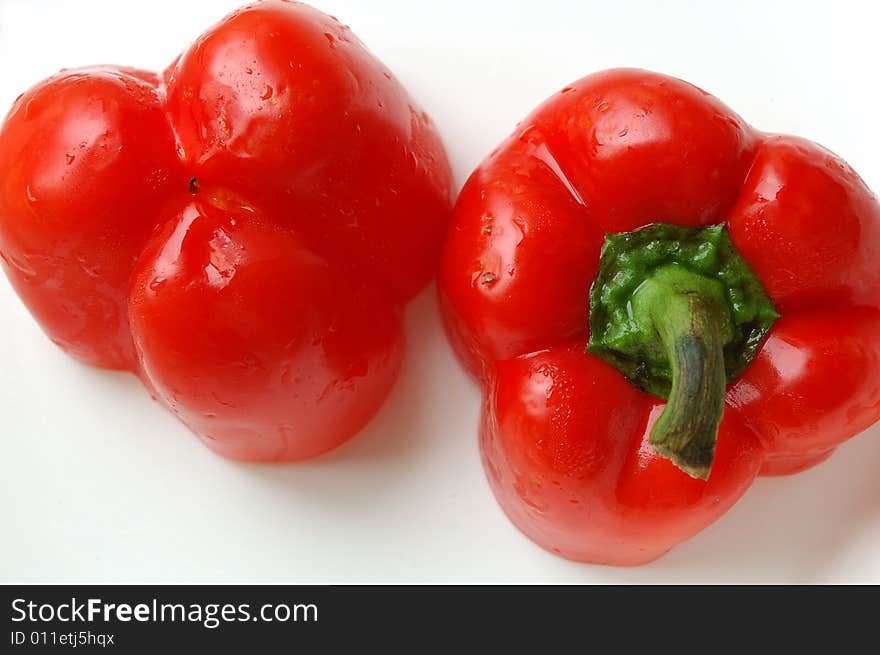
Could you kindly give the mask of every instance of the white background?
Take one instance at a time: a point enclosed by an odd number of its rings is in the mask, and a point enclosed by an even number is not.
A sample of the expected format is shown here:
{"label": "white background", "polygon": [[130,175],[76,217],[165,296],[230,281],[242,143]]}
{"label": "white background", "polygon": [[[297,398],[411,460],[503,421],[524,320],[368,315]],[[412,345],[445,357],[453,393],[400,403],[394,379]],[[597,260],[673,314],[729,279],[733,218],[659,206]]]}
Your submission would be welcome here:
{"label": "white background", "polygon": [[[432,287],[413,303],[407,315],[409,352],[401,379],[380,415],[361,435],[329,455],[302,465],[265,466],[230,463],[213,455],[149,398],[133,376],[89,369],[64,356],[42,334],[5,281],[0,283],[0,582],[220,582],[351,583],[420,582],[880,582],[880,427],[844,445],[829,462],[796,477],[759,480],[728,516],[655,563],[631,570],[575,564],[547,554],[522,537],[503,517],[484,482],[476,444],[479,391],[457,367],[440,331]],[[815,140],[844,156],[874,190],[880,190],[879,12],[874,2],[650,2],[464,1],[436,2],[315,0],[320,8],[347,23],[398,76],[435,119],[444,137],[459,185],[482,158],[541,100],[582,75],[611,66],[641,66],[682,77],[717,95],[760,129],[795,133]],[[237,5],[237,1],[0,0],[0,113],[26,88],[60,68],[109,62],[161,69],[200,32]]]}

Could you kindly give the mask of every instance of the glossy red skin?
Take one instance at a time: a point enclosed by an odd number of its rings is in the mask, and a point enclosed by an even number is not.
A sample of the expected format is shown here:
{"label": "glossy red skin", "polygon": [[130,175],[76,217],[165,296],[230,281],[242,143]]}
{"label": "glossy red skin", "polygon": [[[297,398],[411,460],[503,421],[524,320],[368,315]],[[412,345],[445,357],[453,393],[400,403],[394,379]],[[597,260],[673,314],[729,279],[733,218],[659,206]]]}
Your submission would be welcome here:
{"label": "glossy red skin", "polygon": [[[570,559],[607,564],[634,565],[649,562],[713,522],[738,500],[758,474],[777,475],[799,471],[827,458],[835,446],[880,419],[880,205],[853,170],[826,149],[799,138],[759,133],[714,97],[685,82],[644,70],[609,70],[581,79],[544,102],[473,172],[458,199],[439,274],[439,291],[445,324],[456,353],[486,391],[480,435],[482,458],[494,494],[512,521],[538,545]],[[637,390],[618,372],[584,351],[589,332],[588,299],[605,233],[631,230],[657,221],[699,226],[726,222],[736,246],[757,273],[781,314],[749,369],[730,386],[709,481],[694,480],[649,449],[646,438],[665,402]]]}
{"label": "glossy red skin", "polygon": [[50,338],[70,354],[91,365],[134,371],[151,391],[217,452],[236,459],[266,461],[303,459],[332,448],[359,431],[379,408],[396,378],[402,354],[401,308],[432,277],[452,202],[452,179],[443,147],[428,117],[346,26],[305,4],[266,1],[237,10],[200,37],[163,75],[109,66],[64,71],[29,90],[16,101],[0,132],[0,255],[13,286]]}

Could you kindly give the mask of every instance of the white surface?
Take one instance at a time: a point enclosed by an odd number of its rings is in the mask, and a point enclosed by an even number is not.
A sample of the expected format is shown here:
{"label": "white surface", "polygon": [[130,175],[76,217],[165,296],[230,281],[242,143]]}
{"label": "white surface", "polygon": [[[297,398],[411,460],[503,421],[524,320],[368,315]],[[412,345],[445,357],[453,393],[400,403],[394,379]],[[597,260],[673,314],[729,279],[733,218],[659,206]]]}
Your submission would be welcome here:
{"label": "white surface", "polygon": [[[402,377],[384,410],[363,434],[329,455],[306,464],[276,467],[234,464],[214,456],[153,401],[132,376],[89,369],[74,362],[50,345],[3,278],[0,282],[0,431],[0,582],[280,582],[290,583],[397,582],[880,582],[880,427],[854,439],[822,466],[793,478],[761,479],[725,518],[654,564],[633,570],[574,564],[549,555],[519,535],[498,510],[481,473],[476,442],[479,391],[456,366],[439,326],[432,287],[408,311],[409,354]],[[314,0],[320,8],[346,22],[403,81],[439,124],[459,182],[543,98],[584,74],[612,66],[642,66],[682,77],[716,94],[760,129],[792,132],[818,141],[845,157],[875,190],[880,190],[880,134],[876,3],[694,3],[453,1],[444,3]],[[237,5],[236,0],[125,2],[110,0],[0,0],[0,112],[5,112],[19,92],[60,68],[108,62],[160,69],[204,29]]]}

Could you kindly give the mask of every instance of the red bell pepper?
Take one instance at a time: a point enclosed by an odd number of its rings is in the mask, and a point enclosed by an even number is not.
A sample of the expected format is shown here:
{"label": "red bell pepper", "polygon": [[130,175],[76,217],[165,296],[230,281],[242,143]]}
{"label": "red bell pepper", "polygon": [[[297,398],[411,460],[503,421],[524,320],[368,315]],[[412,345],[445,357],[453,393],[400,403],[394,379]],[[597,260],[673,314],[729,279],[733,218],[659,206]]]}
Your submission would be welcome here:
{"label": "red bell pepper", "polygon": [[717,519],[744,493],[757,475],[793,473],[822,461],[839,444],[880,419],[880,205],[857,174],[833,153],[807,140],[758,132],[715,98],[683,81],[639,70],[610,70],[581,79],[544,102],[473,173],[459,197],[440,268],[440,295],[448,332],[458,355],[485,388],[480,442],[484,467],[499,503],[519,529],[544,548],[576,560],[623,565],[647,563]]}
{"label": "red bell pepper", "polygon": [[342,442],[360,429],[379,408],[397,376],[402,352],[401,307],[431,279],[452,203],[451,172],[433,124],[394,77],[343,24],[305,5],[270,1],[239,9],[204,34],[162,74],[109,66],[62,71],[18,97],[0,132],[0,249],[9,280],[49,337],[67,352],[90,365],[135,371],[155,396],[219,454],[244,460],[294,460],[313,456]]}

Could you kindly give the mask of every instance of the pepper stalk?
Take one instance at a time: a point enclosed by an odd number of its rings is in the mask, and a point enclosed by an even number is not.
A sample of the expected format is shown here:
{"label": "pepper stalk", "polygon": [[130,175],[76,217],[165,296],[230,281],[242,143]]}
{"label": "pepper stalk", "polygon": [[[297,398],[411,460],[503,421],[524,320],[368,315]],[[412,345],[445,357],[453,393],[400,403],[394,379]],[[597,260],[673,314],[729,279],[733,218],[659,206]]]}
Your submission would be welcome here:
{"label": "pepper stalk", "polygon": [[693,478],[708,479],[714,455],[718,426],[723,415],[726,384],[737,378],[751,361],[778,315],[757,277],[736,250],[724,225],[691,228],[659,223],[632,232],[607,235],[602,251],[599,271],[590,293],[591,333],[587,351],[610,363],[641,389],[669,401],[653,428],[648,441],[654,450]]}

